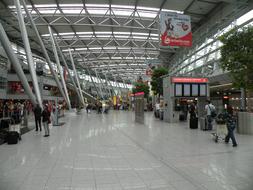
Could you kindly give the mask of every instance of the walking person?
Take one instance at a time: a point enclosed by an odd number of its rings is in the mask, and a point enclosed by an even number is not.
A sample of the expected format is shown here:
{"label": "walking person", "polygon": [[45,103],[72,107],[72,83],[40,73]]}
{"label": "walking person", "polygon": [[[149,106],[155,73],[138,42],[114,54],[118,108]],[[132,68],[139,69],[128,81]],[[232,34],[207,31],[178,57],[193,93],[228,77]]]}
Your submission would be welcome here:
{"label": "walking person", "polygon": [[213,128],[213,121],[214,113],[216,113],[215,110],[216,109],[214,105],[212,104],[210,100],[207,100],[207,105],[205,106],[206,116],[207,122],[207,126],[208,130],[212,130]]}
{"label": "walking person", "polygon": [[33,111],[34,111],[35,121],[36,126],[36,130],[37,132],[39,127],[41,132],[42,129],[41,126],[41,118],[42,110],[40,106],[38,105],[40,104],[37,104]]}
{"label": "walking person", "polygon": [[42,113],[42,120],[45,132],[44,138],[45,137],[46,137],[50,136],[49,125],[50,122],[51,124],[50,117],[50,113],[48,109],[48,107],[49,106],[45,105],[43,110]]}
{"label": "walking person", "polygon": [[228,133],[226,137],[225,138],[225,143],[229,143],[230,138],[231,139],[233,144],[233,147],[236,147],[237,145],[237,144],[234,134],[234,130],[236,126],[236,119],[233,113],[233,109],[229,104],[227,107],[227,111],[224,115],[224,116],[227,126]]}

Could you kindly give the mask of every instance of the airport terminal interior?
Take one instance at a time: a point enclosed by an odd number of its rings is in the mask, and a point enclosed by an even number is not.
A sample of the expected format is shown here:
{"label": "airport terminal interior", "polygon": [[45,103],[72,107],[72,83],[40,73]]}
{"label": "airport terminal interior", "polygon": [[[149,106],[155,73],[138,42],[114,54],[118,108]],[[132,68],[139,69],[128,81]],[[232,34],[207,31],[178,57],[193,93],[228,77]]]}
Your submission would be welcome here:
{"label": "airport terminal interior", "polygon": [[253,0],[71,0],[0,0],[0,190],[253,190],[253,21]]}

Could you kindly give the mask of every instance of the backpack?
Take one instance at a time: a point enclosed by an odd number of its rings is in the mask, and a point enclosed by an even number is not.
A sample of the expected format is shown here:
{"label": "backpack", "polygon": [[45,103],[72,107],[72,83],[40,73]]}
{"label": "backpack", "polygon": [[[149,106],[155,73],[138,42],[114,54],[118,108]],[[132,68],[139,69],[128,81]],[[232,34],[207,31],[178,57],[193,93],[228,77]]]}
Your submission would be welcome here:
{"label": "backpack", "polygon": [[209,104],[208,106],[211,112],[211,117],[215,118],[217,115],[215,108],[213,109],[212,110]]}

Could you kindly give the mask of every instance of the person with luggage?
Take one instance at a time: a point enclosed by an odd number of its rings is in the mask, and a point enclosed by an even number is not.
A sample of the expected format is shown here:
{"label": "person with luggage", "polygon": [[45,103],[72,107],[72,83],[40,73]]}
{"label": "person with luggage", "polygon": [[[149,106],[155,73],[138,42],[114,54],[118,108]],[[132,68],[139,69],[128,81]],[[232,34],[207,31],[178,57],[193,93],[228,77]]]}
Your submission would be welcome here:
{"label": "person with luggage", "polygon": [[196,112],[196,102],[194,102],[190,105],[189,109],[190,117],[190,129],[197,129],[198,127],[198,118]]}
{"label": "person with luggage", "polygon": [[231,139],[233,144],[233,147],[236,147],[238,145],[235,138],[234,131],[234,130],[236,126],[236,119],[233,113],[233,108],[229,105],[227,107],[227,111],[224,113],[224,117],[226,122],[228,133],[226,137],[225,138],[225,143],[229,143],[230,138]]}
{"label": "person with luggage", "polygon": [[38,105],[40,104],[37,104],[33,111],[34,111],[35,121],[36,126],[36,130],[37,132],[39,127],[41,132],[42,129],[41,126],[41,118],[42,110],[40,106]]}
{"label": "person with luggage", "polygon": [[207,126],[208,130],[212,130],[213,128],[213,119],[215,116],[215,112],[216,114],[215,109],[216,109],[214,105],[212,104],[210,100],[207,100],[207,105],[205,106],[206,116],[207,122]]}
{"label": "person with luggage", "polygon": [[44,138],[45,137],[46,137],[50,136],[49,125],[49,123],[51,123],[50,119],[50,115],[51,115],[48,109],[48,107],[49,106],[45,105],[43,110],[42,113],[42,120],[45,132]]}

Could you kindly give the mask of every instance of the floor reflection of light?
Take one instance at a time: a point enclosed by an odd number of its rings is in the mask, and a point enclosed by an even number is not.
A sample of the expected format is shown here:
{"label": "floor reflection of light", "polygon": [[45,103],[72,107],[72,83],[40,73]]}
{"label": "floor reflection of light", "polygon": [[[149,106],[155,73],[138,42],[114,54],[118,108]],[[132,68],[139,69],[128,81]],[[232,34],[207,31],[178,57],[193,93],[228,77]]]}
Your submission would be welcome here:
{"label": "floor reflection of light", "polygon": [[66,143],[65,143],[67,147],[71,147],[70,146],[72,142],[72,138],[68,138],[70,139],[67,139]]}
{"label": "floor reflection of light", "polygon": [[24,165],[26,162],[26,157],[24,156],[23,155],[21,165]]}
{"label": "floor reflection of light", "polygon": [[55,146],[54,146],[50,148],[50,154],[53,154],[56,148]]}

